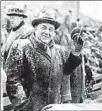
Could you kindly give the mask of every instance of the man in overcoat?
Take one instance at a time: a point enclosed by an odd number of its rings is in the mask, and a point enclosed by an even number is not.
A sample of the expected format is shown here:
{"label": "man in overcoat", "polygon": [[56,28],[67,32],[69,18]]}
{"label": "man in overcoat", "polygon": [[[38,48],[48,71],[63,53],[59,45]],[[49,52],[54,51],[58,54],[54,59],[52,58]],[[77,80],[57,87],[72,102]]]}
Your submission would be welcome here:
{"label": "man in overcoat", "polygon": [[84,52],[80,52],[83,54],[80,56],[83,56],[82,64],[78,65],[78,67],[74,70],[73,71],[71,74],[70,79],[70,83],[71,91],[72,101],[70,102],[75,103],[82,103],[86,97],[85,82],[86,82],[85,79],[87,76],[86,72],[85,71],[85,65],[88,60],[87,61],[88,57],[87,58],[86,54],[84,50],[85,47],[87,47],[86,40],[87,38],[85,37],[89,37],[88,31],[87,31],[82,27],[77,27],[73,29],[71,33],[71,37],[73,41],[74,40],[75,45],[76,44],[75,40],[76,42],[79,38],[80,42],[80,43],[84,42],[83,50],[82,51]]}
{"label": "man in overcoat", "polygon": [[[68,74],[70,74],[76,67],[80,65],[81,61],[80,51],[81,51],[82,46],[78,42],[75,47],[72,51],[70,48],[58,45],[57,46],[54,42],[53,37],[55,37],[55,30],[59,28],[60,24],[55,18],[55,14],[53,10],[49,8],[49,9],[43,8],[40,12],[37,19],[34,19],[32,23],[35,29],[34,34],[33,34],[27,39],[19,39],[15,41],[10,49],[7,60],[6,61],[5,68],[7,75],[7,90],[10,100],[14,107],[16,111],[41,111],[41,109],[45,106],[49,104],[53,104],[68,103],[70,96],[68,92]],[[63,67],[67,66],[67,68]]]}
{"label": "man in overcoat", "polygon": [[13,5],[9,8],[8,9],[7,13],[6,14],[11,25],[11,30],[6,39],[5,42],[2,47],[2,53],[4,57],[4,60],[6,60],[9,50],[15,40],[20,39],[24,39],[29,37],[33,31],[33,28],[27,26],[25,22],[24,23],[24,19],[28,18],[26,17],[28,16],[24,14],[24,12],[23,8],[19,7],[19,6],[15,4]]}

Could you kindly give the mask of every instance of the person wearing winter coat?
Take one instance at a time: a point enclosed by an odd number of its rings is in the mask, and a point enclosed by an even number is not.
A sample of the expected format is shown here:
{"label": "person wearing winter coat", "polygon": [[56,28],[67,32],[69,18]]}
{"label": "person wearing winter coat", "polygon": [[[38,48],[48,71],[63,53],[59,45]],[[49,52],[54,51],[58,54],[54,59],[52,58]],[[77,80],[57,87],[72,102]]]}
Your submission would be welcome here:
{"label": "person wearing winter coat", "polygon": [[[18,111],[41,111],[41,109],[45,106],[49,104],[53,104],[68,103],[70,96],[68,92],[68,83],[69,85],[68,79],[68,75],[77,67],[81,64],[81,58],[80,54],[82,47],[82,46],[78,41],[72,51],[70,48],[64,46],[56,45],[54,42],[53,37],[55,37],[55,30],[59,28],[60,27],[60,23],[55,19],[55,14],[53,10],[49,8],[48,9],[44,8],[40,12],[37,19],[32,20],[32,25],[34,26],[35,30],[34,32],[29,38],[20,40],[22,39],[15,40],[10,49],[5,65],[5,70],[7,74],[7,90],[10,100],[13,105],[15,110]],[[64,67],[67,66],[67,68]]]}
{"label": "person wearing winter coat", "polygon": [[81,55],[83,58],[82,63],[76,68],[75,69],[71,74],[70,79],[71,83],[70,81],[71,89],[71,91],[72,101],[70,102],[75,103],[82,103],[86,97],[85,82],[85,78],[87,75],[85,71],[86,67],[85,68],[86,61],[87,63],[88,56],[86,56],[86,53],[84,49],[85,49],[87,45],[86,44],[87,40],[86,42],[85,40],[88,35],[88,32],[82,27],[77,27],[73,29],[71,33],[71,37],[73,41],[74,39],[74,42],[79,40],[81,44],[82,43],[84,42],[83,51],[82,49]]}
{"label": "person wearing winter coat", "polygon": [[3,45],[1,51],[2,49],[2,55],[4,56],[4,60],[5,62],[10,48],[15,40],[20,39],[24,39],[30,36],[33,30],[32,28],[27,26],[24,22],[24,19],[28,18],[26,17],[28,16],[24,14],[24,10],[21,8],[18,7],[20,6],[14,5],[13,6],[9,8],[7,14],[9,21],[11,25],[11,29],[10,33],[9,33],[5,43]]}

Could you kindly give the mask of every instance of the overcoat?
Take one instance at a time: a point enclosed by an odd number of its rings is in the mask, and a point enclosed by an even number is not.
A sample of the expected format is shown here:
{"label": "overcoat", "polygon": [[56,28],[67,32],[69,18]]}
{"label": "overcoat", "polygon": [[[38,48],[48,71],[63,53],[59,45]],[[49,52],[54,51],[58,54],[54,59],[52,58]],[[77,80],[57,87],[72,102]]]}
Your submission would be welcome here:
{"label": "overcoat", "polygon": [[26,26],[28,25],[26,24],[22,21],[16,28],[12,29],[10,33],[9,33],[7,38],[1,49],[2,55],[3,57],[4,55],[4,63],[6,59],[10,48],[15,40],[20,39],[25,39],[29,37],[32,33],[34,29],[33,28],[33,27]]}
{"label": "overcoat", "polygon": [[[57,103],[58,104],[62,102],[66,101],[69,99],[68,88],[68,80],[67,75],[71,73],[81,62],[81,57],[79,56],[75,56],[72,54],[70,49],[57,45],[56,46],[52,40],[48,47],[46,46],[42,43],[36,40],[36,39],[33,34],[32,34],[29,39],[19,39],[14,42],[11,47],[5,64],[5,68],[7,75],[7,90],[10,100],[15,107],[21,111],[39,111],[45,106],[49,104],[53,104]],[[64,69],[64,66],[68,66],[69,67]],[[46,50],[50,49],[49,50],[49,51]]]}

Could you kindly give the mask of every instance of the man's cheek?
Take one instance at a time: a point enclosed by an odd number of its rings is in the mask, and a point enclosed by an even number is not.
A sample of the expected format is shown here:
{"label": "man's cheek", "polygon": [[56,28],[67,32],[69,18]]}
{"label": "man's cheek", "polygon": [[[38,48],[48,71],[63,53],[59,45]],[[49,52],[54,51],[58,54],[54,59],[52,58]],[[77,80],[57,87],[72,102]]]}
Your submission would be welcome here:
{"label": "man's cheek", "polygon": [[55,31],[52,35],[52,37],[55,37],[56,35]]}

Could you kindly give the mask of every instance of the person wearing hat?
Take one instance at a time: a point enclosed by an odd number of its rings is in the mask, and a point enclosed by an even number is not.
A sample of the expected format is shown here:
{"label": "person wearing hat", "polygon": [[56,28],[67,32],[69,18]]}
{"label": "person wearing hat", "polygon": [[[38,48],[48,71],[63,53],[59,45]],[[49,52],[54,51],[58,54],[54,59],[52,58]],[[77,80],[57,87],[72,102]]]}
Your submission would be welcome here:
{"label": "person wearing hat", "polygon": [[[92,74],[88,75],[90,74],[85,71],[87,70],[86,67],[87,64],[86,64],[89,59],[91,50],[90,51],[90,47],[87,46],[89,45],[85,43],[89,40],[87,40],[90,36],[88,32],[85,28],[81,27],[77,27],[73,29],[71,33],[71,38],[73,41],[75,45],[77,40],[78,41],[79,41],[82,45],[84,41],[84,44],[82,52],[82,59],[83,57],[82,62],[82,64],[81,64],[72,72],[70,77],[71,85],[71,91],[72,99],[72,103],[81,103],[85,100],[86,96],[85,85],[85,81],[86,83],[85,78],[87,81],[87,79],[90,75],[90,81],[92,77]],[[89,52],[88,53],[84,50],[88,50],[89,48]]]}
{"label": "person wearing hat", "polygon": [[28,27],[24,22],[24,19],[27,18],[27,15],[25,15],[23,9],[18,6],[15,4],[13,4],[12,7],[9,8],[7,14],[6,14],[8,17],[9,21],[11,25],[11,32],[9,33],[7,38],[5,44],[4,44],[2,49],[4,54],[4,59],[5,61],[9,52],[9,50],[14,41],[18,39],[24,39],[28,37],[29,37],[32,32],[32,28]]}
{"label": "person wearing hat", "polygon": [[[9,53],[5,66],[6,66],[7,80],[7,90],[10,100],[14,107],[17,111],[41,111],[41,109],[45,106],[49,104],[53,104],[68,103],[71,98],[69,93],[68,90],[68,84],[69,86],[68,80],[68,76],[81,62],[81,58],[80,54],[82,46],[78,43],[74,49],[73,47],[73,51],[67,47],[62,46],[58,45],[55,44],[53,39],[55,36],[55,30],[59,28],[60,24],[56,19],[54,10],[50,8],[43,8],[38,15],[38,18],[33,20],[32,23],[35,29],[34,33],[28,38],[27,39],[17,40],[13,43],[11,49],[10,48],[11,53]],[[64,70],[64,65],[69,66],[65,69]],[[75,50],[77,47],[77,52]],[[81,47],[79,50],[78,49],[80,47]]]}

